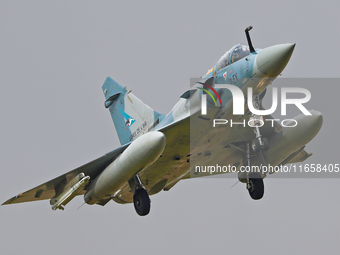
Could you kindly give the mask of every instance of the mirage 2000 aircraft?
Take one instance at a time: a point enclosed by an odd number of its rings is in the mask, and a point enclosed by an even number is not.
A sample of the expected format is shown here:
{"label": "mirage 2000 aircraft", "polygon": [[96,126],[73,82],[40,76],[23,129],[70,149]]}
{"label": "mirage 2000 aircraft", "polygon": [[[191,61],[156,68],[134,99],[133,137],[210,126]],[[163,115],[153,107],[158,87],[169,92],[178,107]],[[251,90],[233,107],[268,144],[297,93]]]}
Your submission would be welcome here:
{"label": "mirage 2000 aircraft", "polygon": [[[2,205],[49,199],[53,210],[61,209],[77,195],[84,195],[85,203],[91,205],[96,204],[104,206],[112,200],[118,203],[133,203],[137,213],[142,216],[147,215],[150,210],[150,195],[169,190],[179,181],[192,177],[199,177],[202,173],[197,172],[197,167],[209,164],[229,165],[238,172],[238,180],[245,184],[252,199],[261,199],[264,193],[263,179],[268,173],[261,171],[240,171],[242,167],[266,165],[278,166],[305,161],[310,155],[304,149],[305,145],[312,140],[321,128],[323,120],[321,113],[314,111],[307,111],[301,103],[295,105],[304,113],[285,123],[274,119],[262,105],[267,86],[283,71],[293,52],[295,44],[281,44],[262,49],[254,49],[249,34],[251,26],[245,29],[248,45],[236,45],[226,52],[204,77],[182,94],[178,102],[167,115],[155,111],[141,101],[127,89],[109,77],[105,81],[102,87],[105,98],[105,107],[109,110],[121,143],[120,147],[99,158],[12,198]],[[237,115],[233,111],[238,107]],[[253,97],[248,97],[251,91]]]}

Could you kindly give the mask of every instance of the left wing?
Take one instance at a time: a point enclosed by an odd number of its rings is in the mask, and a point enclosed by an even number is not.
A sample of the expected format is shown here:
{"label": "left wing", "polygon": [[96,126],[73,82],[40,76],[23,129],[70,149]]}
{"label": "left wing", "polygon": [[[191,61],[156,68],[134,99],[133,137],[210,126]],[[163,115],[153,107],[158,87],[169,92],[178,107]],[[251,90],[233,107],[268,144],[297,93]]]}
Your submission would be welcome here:
{"label": "left wing", "polygon": [[[83,173],[93,179],[99,174],[123,152],[130,144],[126,144],[119,148],[108,153],[103,156],[58,177],[49,181],[18,195],[11,198],[2,204],[2,205],[18,203],[35,201],[49,199],[53,198],[56,194],[59,186],[64,186],[68,183],[78,175],[78,174]],[[77,195],[84,194],[84,190],[80,192]]]}

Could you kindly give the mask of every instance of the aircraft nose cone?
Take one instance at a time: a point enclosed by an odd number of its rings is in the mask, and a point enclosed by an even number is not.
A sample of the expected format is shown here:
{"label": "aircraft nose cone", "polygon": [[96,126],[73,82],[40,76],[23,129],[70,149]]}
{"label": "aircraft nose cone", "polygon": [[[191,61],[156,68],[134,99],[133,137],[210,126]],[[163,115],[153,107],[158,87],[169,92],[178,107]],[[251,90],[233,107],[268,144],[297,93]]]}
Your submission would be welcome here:
{"label": "aircraft nose cone", "polygon": [[294,50],[295,46],[295,44],[279,44],[281,45],[276,45],[266,48],[262,50],[257,54],[256,61],[257,69],[264,75],[270,77],[275,77],[279,75],[283,70],[286,66]]}

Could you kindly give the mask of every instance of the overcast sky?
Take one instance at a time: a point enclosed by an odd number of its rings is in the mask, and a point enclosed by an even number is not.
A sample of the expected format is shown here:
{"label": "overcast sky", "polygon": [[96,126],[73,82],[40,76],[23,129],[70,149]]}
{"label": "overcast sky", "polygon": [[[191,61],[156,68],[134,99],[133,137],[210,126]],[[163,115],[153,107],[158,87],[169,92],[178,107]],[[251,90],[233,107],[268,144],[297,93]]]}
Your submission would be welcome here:
{"label": "overcast sky", "polygon": [[[339,77],[339,3],[333,1],[209,1],[0,1],[0,8],[0,114],[1,118],[0,145],[0,203],[13,196],[36,186],[105,154],[120,145],[109,112],[105,108],[101,87],[106,77],[110,76],[122,85],[132,89],[134,94],[157,111],[167,113],[189,86],[190,78],[202,76],[233,45],[246,42],[244,30],[249,24],[254,26],[251,35],[255,48],[262,48],[281,43],[297,43],[292,57],[281,77],[321,77],[319,84],[310,88],[304,84],[312,93],[310,107],[324,113],[324,124],[319,134],[305,149],[314,154],[306,163],[339,163],[339,121],[333,120],[339,107],[339,82],[324,82],[324,78]],[[146,217],[139,217],[135,212],[132,204],[122,205],[111,202],[104,207],[86,205],[76,210],[83,202],[83,197],[77,197],[62,211],[52,212],[48,201],[0,207],[0,254],[144,254],[223,254],[333,254],[340,250],[339,235],[339,179],[286,179],[270,177],[265,180],[265,195],[261,201],[253,201],[242,183],[230,188],[238,180],[233,178],[198,179],[182,181],[171,190],[152,196],[151,213]]]}

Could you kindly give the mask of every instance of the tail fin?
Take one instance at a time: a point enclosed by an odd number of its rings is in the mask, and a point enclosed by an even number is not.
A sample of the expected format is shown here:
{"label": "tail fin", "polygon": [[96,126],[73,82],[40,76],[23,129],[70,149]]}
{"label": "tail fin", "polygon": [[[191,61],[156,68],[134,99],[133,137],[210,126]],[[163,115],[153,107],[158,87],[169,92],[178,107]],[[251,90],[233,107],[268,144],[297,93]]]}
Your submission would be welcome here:
{"label": "tail fin", "polygon": [[105,103],[105,107],[109,109],[119,138],[122,145],[134,140],[138,137],[154,128],[165,116],[155,111],[145,104],[124,87],[123,87],[111,78],[107,77],[102,87],[106,99]]}

